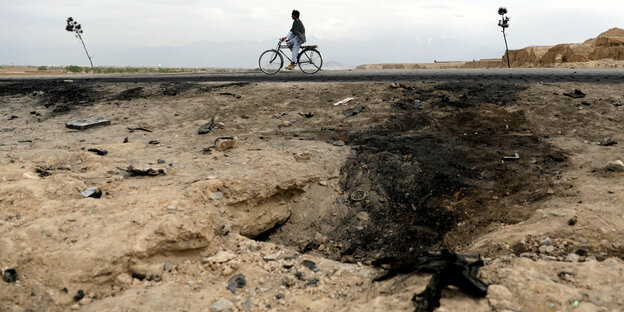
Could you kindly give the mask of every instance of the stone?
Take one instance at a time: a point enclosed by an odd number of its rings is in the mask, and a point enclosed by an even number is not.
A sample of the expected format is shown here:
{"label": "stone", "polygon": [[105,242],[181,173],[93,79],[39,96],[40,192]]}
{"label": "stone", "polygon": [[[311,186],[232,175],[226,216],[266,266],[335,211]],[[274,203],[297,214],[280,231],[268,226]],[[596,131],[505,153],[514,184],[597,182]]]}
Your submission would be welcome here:
{"label": "stone", "polygon": [[254,306],[254,302],[252,298],[248,298],[244,303],[243,305],[243,309],[244,311],[248,311],[252,310]]}
{"label": "stone", "polygon": [[301,162],[309,161],[311,158],[311,156],[309,152],[301,152],[299,153],[294,153],[294,157],[296,161]]}
{"label": "stone", "polygon": [[228,280],[228,284],[226,288],[232,292],[233,293],[235,293],[235,290],[239,288],[243,288],[246,284],[246,280],[244,275],[242,274],[237,274]]}
{"label": "stone", "polygon": [[580,256],[575,253],[571,253],[567,255],[565,259],[566,262],[572,262],[574,263],[579,262],[580,258]]}
{"label": "stone", "polygon": [[357,218],[361,221],[367,221],[369,220],[369,216],[367,212],[360,212],[357,214]]}
{"label": "stone", "polygon": [[224,198],[224,194],[221,192],[214,192],[210,195],[210,199],[215,200],[219,200]]}
{"label": "stone", "polygon": [[223,151],[227,150],[232,149],[237,145],[239,141],[237,137],[220,137],[222,138],[217,138],[214,143],[216,151]]}
{"label": "stone", "polygon": [[173,269],[173,265],[172,263],[167,261],[163,265],[163,270],[167,272],[171,272]]}
{"label": "stone", "polygon": [[210,311],[213,312],[229,312],[234,308],[234,304],[230,301],[226,299],[221,299],[213,303],[210,307]]}
{"label": "stone", "polygon": [[214,116],[213,116],[208,123],[205,124],[200,127],[197,133],[201,135],[209,133],[212,129],[214,125]]}
{"label": "stone", "polygon": [[237,257],[236,256],[236,255],[228,251],[219,251],[216,255],[209,257],[205,258],[202,262],[209,263],[207,262],[214,263],[225,263],[230,261]]}
{"label": "stone", "polygon": [[102,191],[98,188],[100,187],[94,186],[96,187],[90,187],[80,192],[86,198],[90,198],[88,197],[95,198],[101,198],[102,196]]}
{"label": "stone", "polygon": [[605,169],[612,172],[624,172],[624,164],[621,160],[617,160],[608,163]]}
{"label": "stone", "polygon": [[552,245],[552,239],[551,241],[550,237],[547,236],[544,240],[541,241],[542,246],[543,245],[547,245],[548,246]]}
{"label": "stone", "polygon": [[73,300],[77,302],[78,301],[79,301],[85,297],[85,294],[83,290],[78,290],[76,295],[73,298]]}
{"label": "stone", "polygon": [[101,126],[106,126],[111,124],[112,123],[108,120],[100,117],[90,117],[90,118],[78,120],[71,121],[66,123],[66,127],[71,129],[82,130],[94,127]]}
{"label": "stone", "polygon": [[18,279],[18,274],[16,270],[12,268],[4,270],[3,275],[3,280],[8,283],[15,283]]}
{"label": "stone", "polygon": [[263,259],[263,260],[268,261],[275,261],[279,259],[282,256],[283,252],[284,251],[278,251],[278,252],[264,256]]}

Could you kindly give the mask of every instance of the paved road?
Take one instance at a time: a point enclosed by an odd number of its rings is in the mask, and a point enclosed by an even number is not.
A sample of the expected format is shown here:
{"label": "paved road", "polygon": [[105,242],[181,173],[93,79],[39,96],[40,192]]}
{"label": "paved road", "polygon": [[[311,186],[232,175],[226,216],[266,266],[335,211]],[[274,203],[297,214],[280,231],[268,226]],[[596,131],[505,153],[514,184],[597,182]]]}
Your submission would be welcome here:
{"label": "paved road", "polygon": [[51,77],[47,76],[31,77],[0,77],[0,82],[32,81],[47,80],[72,79],[78,81],[105,82],[148,82],[179,81],[198,82],[221,81],[266,82],[376,82],[399,81],[464,81],[522,83],[549,82],[587,82],[624,83],[624,69],[465,69],[461,70],[395,70],[373,71],[323,71],[312,75],[304,74],[300,71],[282,72],[271,76],[260,73],[197,74],[143,74],[121,75],[103,75],[59,76]]}

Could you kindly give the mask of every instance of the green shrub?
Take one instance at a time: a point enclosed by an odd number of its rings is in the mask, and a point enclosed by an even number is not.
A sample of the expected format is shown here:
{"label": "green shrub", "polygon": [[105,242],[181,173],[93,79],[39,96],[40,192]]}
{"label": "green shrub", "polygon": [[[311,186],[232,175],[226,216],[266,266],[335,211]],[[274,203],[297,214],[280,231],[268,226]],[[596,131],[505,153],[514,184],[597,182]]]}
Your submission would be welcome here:
{"label": "green shrub", "polygon": [[38,69],[38,71],[44,71],[48,70],[48,67],[46,66],[39,66]]}
{"label": "green shrub", "polygon": [[71,65],[70,66],[66,66],[65,69],[70,72],[75,73],[79,73],[83,71],[83,68],[79,66]]}

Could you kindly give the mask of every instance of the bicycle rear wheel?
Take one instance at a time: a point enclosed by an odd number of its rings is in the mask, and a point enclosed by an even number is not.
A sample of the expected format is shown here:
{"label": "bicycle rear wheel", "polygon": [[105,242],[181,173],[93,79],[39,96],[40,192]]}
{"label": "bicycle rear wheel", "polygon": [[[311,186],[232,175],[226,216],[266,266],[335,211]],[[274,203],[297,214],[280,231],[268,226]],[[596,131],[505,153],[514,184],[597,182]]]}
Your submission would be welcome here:
{"label": "bicycle rear wheel", "polygon": [[283,58],[277,50],[267,50],[260,55],[259,62],[259,67],[265,74],[272,75],[278,72],[282,68],[283,64]]}
{"label": "bicycle rear wheel", "polygon": [[322,68],[323,61],[322,57],[319,51],[315,49],[306,49],[299,54],[299,67],[304,73],[311,74],[318,72]]}

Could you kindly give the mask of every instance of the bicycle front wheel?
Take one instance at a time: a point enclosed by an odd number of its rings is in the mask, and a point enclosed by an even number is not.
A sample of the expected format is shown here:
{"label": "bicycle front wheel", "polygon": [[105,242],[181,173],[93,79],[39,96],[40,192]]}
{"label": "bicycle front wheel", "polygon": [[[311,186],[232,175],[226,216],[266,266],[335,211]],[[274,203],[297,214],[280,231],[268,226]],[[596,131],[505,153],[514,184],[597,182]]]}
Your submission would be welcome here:
{"label": "bicycle front wheel", "polygon": [[259,67],[265,74],[272,75],[278,72],[282,68],[283,64],[283,58],[277,50],[267,50],[260,55],[259,62]]}
{"label": "bicycle front wheel", "polygon": [[301,52],[299,56],[299,67],[304,73],[311,74],[318,72],[322,68],[323,60],[319,51],[315,49],[308,49]]}

